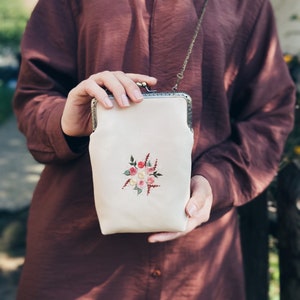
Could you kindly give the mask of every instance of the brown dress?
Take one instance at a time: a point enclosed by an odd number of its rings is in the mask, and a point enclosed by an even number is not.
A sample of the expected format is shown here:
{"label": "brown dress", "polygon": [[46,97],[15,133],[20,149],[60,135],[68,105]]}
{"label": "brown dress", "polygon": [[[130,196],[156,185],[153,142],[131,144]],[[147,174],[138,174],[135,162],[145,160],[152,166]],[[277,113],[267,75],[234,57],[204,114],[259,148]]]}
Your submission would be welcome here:
{"label": "brown dress", "polygon": [[25,33],[22,45],[22,64],[14,105],[20,128],[27,138],[28,147],[35,159],[44,164],[45,168],[33,196],[28,226],[27,253],[18,295],[19,300],[130,299],[163,299],[244,300],[244,283],[236,207],[249,201],[265,189],[275,174],[285,140],[293,125],[294,87],[282,58],[270,3],[265,0],[230,0],[226,1],[210,0],[200,34],[180,88],[193,97],[193,123],[195,138],[193,153],[193,174],[201,174],[209,180],[213,190],[214,202],[210,221],[183,237],[166,243],[148,244],[146,234],[120,234],[101,236],[93,202],[93,190],[88,149],[88,137],[70,139],[64,136],[60,127],[60,120],[68,91],[95,72],[110,70],[148,74],[158,78],[157,90],[169,91],[174,84],[193,33],[204,0],[117,0],[61,0],[57,1],[41,0],[35,8]]}

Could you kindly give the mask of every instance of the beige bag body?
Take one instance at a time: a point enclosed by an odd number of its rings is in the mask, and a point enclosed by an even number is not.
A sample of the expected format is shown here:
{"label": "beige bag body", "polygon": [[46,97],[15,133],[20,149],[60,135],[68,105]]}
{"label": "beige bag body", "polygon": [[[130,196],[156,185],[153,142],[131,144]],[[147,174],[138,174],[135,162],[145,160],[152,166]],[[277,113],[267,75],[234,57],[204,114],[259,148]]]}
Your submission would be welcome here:
{"label": "beige bag body", "polygon": [[128,108],[119,108],[117,104],[109,110],[96,103],[95,110],[97,122],[97,127],[90,137],[89,149],[92,167],[95,203],[102,234],[138,232],[185,231],[187,220],[185,212],[185,206],[190,197],[191,159],[191,153],[193,145],[193,135],[191,127],[191,99],[186,93],[152,93],[144,95],[144,100],[138,104],[133,104]]}

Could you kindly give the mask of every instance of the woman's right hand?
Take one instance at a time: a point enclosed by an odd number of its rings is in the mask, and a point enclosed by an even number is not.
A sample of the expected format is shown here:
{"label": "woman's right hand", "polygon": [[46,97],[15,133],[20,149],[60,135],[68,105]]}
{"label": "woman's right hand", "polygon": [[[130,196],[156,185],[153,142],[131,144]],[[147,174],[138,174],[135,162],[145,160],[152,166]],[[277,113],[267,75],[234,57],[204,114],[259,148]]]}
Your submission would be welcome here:
{"label": "woman's right hand", "polygon": [[88,136],[92,133],[92,125],[90,109],[91,99],[94,98],[102,105],[109,110],[113,105],[107,94],[106,90],[109,90],[113,95],[118,105],[123,108],[130,106],[130,102],[134,102],[137,103],[142,101],[143,97],[139,87],[137,86],[136,82],[145,82],[150,86],[155,85],[157,81],[156,78],[141,74],[125,73],[118,71],[113,72],[105,71],[90,76],[89,78],[81,82],[69,92],[61,121],[61,126],[63,131],[66,135],[75,137]]}

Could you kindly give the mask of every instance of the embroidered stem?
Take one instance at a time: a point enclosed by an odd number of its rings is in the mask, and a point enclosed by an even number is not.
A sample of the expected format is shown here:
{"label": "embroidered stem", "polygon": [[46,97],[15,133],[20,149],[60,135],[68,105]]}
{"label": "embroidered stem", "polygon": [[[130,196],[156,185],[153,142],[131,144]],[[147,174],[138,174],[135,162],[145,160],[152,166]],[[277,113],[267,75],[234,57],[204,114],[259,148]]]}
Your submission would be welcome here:
{"label": "embroidered stem", "polygon": [[144,165],[147,166],[148,159],[149,159],[150,154],[149,152],[146,156],[145,160]]}
{"label": "embroidered stem", "polygon": [[150,193],[151,188],[161,187],[159,186],[161,185],[148,185],[147,190],[147,197]]}
{"label": "embroidered stem", "polygon": [[124,184],[122,188],[123,189],[129,184],[130,180],[129,178]]}
{"label": "embroidered stem", "polygon": [[156,158],[155,163],[153,168],[155,168],[153,170],[155,171],[157,167],[158,160]]}

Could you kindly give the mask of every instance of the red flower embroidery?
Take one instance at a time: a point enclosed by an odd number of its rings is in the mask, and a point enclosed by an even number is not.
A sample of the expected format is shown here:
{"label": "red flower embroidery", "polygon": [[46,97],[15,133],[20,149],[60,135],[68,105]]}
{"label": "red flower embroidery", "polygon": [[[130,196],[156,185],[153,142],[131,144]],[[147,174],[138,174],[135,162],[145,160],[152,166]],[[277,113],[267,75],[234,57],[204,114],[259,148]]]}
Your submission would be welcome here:
{"label": "red flower embroidery", "polygon": [[131,176],[133,176],[137,174],[137,169],[135,167],[131,167],[129,170]]}
{"label": "red flower embroidery", "polygon": [[149,158],[151,153],[148,153],[144,161],[139,161],[138,164],[132,155],[131,155],[129,165],[132,166],[123,173],[123,174],[129,177],[125,182],[122,188],[123,189],[128,186],[130,186],[137,191],[137,195],[141,194],[144,190],[147,195],[149,195],[152,188],[156,188],[160,186],[154,182],[162,175],[162,174],[157,171],[158,160],[155,161],[153,166]]}
{"label": "red flower embroidery", "polygon": [[141,162],[138,162],[138,168],[142,169],[143,167],[144,169],[145,163],[143,161],[139,161]]}

